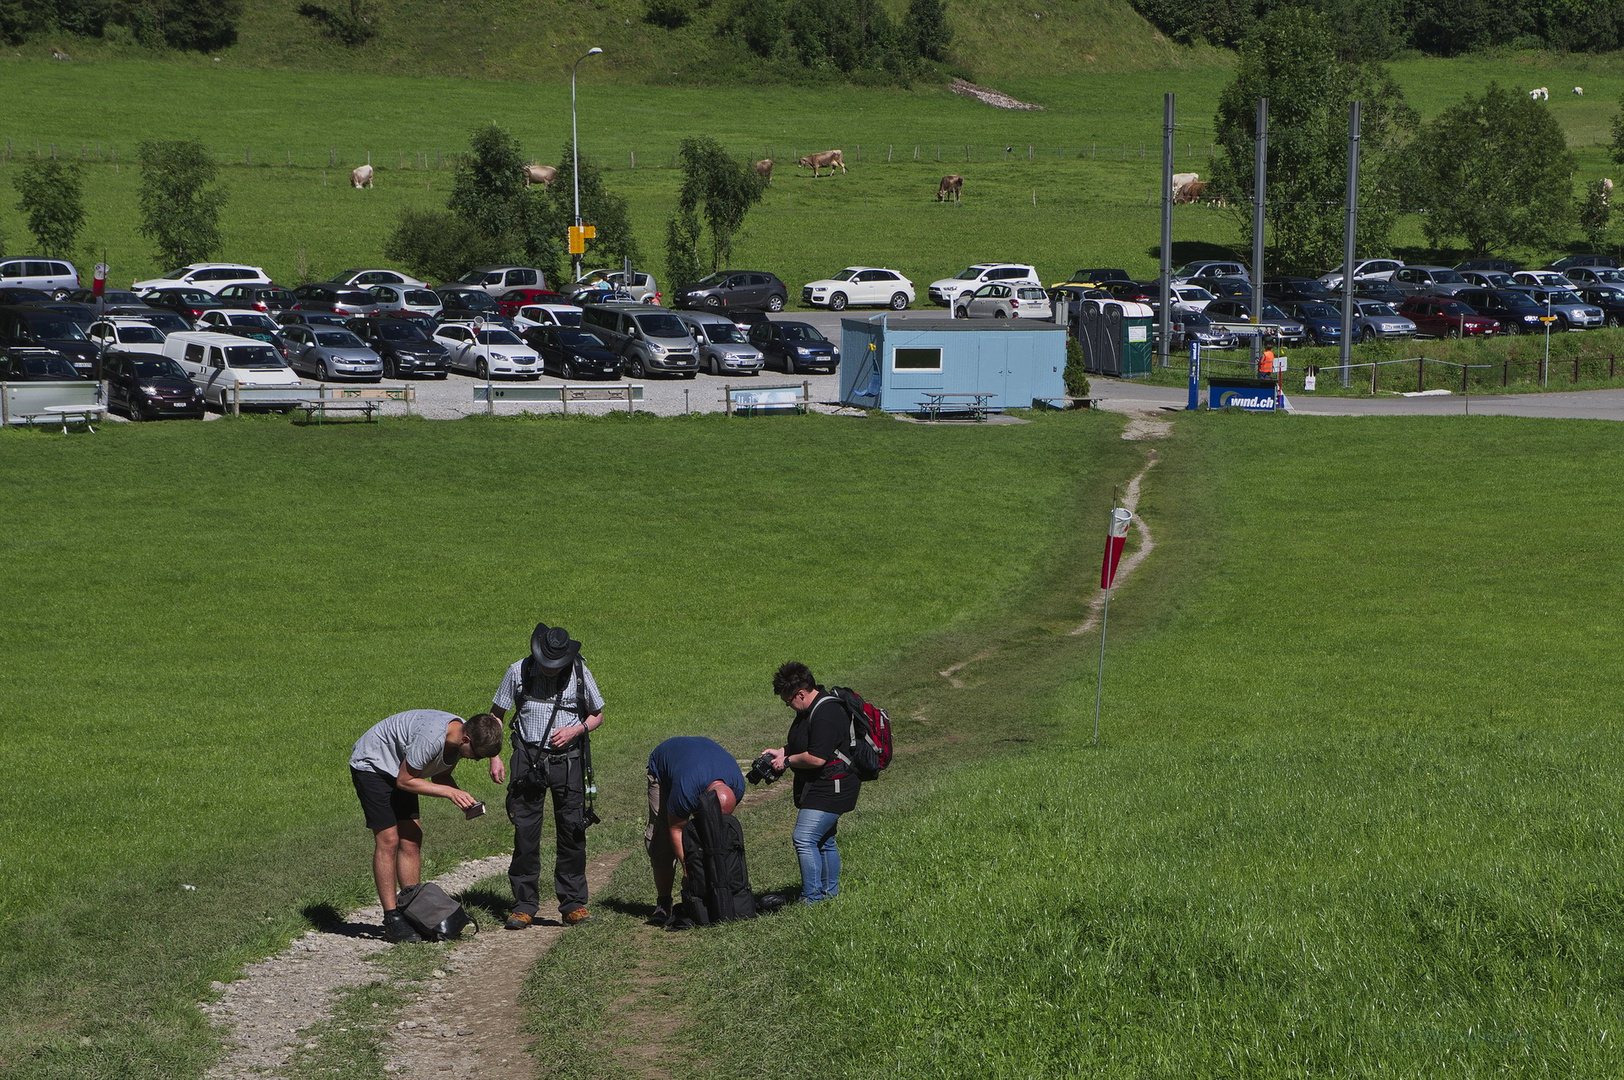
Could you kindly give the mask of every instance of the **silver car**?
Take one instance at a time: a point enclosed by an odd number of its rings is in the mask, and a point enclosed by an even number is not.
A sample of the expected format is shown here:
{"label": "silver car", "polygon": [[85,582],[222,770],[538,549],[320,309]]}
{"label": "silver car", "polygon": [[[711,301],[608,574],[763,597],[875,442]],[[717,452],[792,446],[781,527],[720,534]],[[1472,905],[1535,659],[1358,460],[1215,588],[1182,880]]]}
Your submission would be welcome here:
{"label": "silver car", "polygon": [[380,357],[350,330],[341,327],[297,325],[288,325],[283,330],[283,356],[295,371],[311,373],[322,382],[344,379],[379,381],[384,371]]}
{"label": "silver car", "polygon": [[1518,290],[1529,294],[1537,304],[1546,307],[1555,320],[1551,330],[1587,329],[1602,326],[1606,316],[1602,308],[1586,303],[1576,292],[1566,289],[1523,288]]}
{"label": "silver car", "polygon": [[367,287],[367,291],[378,301],[376,311],[425,316],[437,320],[443,311],[443,304],[439,295],[423,286],[395,284],[375,284]]}
{"label": "silver car", "polygon": [[689,326],[698,345],[700,369],[718,376],[729,373],[758,375],[764,365],[764,358],[761,352],[750,344],[746,334],[728,317],[692,311],[678,311],[672,313]]}
{"label": "silver car", "polygon": [[1367,344],[1372,341],[1415,337],[1418,328],[1416,323],[1407,317],[1400,314],[1387,303],[1369,300],[1355,301],[1352,333],[1354,340]]}

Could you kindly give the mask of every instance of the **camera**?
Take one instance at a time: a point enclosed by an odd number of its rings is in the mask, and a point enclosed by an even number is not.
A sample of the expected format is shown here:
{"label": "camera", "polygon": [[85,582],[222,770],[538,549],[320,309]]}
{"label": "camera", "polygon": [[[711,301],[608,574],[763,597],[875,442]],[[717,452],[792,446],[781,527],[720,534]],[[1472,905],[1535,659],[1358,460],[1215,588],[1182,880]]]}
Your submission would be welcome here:
{"label": "camera", "polygon": [[549,790],[545,772],[530,772],[523,777],[510,780],[508,786],[509,792],[518,798],[529,801],[537,801],[545,798]]}
{"label": "camera", "polygon": [[770,785],[778,780],[783,775],[784,769],[774,767],[772,754],[764,752],[753,762],[750,769],[746,775],[746,779],[753,784],[764,782]]}
{"label": "camera", "polygon": [[465,819],[471,820],[477,817],[482,816],[486,813],[486,807],[484,801],[476,801],[464,809]]}

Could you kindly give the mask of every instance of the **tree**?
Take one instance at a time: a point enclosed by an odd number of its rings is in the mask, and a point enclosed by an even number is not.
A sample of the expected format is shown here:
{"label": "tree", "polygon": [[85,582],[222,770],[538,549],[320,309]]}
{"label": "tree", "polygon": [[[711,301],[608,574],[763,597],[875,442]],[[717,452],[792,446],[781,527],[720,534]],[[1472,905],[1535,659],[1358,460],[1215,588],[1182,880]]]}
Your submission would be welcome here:
{"label": "tree", "polygon": [[142,175],[138,196],[142,224],[138,230],[155,243],[161,260],[170,267],[207,260],[220,249],[219,213],[230,196],[226,189],[208,187],[217,176],[217,165],[198,140],[141,142],[137,150]]}
{"label": "tree", "polygon": [[672,291],[696,279],[688,276],[704,263],[699,251],[703,224],[710,228],[710,269],[716,269],[731,258],[734,238],[751,206],[760,200],[766,187],[751,163],[734,160],[713,138],[692,136],[680,142],[678,158],[686,174],[678,199],[678,209],[667,230],[667,269]]}
{"label": "tree", "polygon": [[1309,270],[1337,264],[1342,254],[1345,214],[1347,124],[1351,100],[1361,101],[1360,199],[1357,245],[1366,254],[1384,250],[1400,205],[1392,174],[1402,137],[1415,127],[1416,118],[1395,82],[1382,66],[1339,61],[1335,38],[1325,17],[1306,8],[1281,8],[1262,18],[1244,45],[1234,79],[1223,91],[1215,121],[1218,148],[1213,166],[1213,185],[1240,216],[1244,243],[1250,245],[1257,98],[1269,98],[1269,143],[1265,199],[1274,242],[1265,255],[1270,272]]}
{"label": "tree", "polygon": [[[628,200],[607,191],[601,172],[590,160],[582,160],[580,174],[580,202],[582,221],[595,226],[595,237],[585,242],[595,261],[616,266],[627,258],[636,261],[641,255],[631,229]],[[566,238],[568,227],[574,223],[574,154],[572,145],[566,141],[555,179],[549,187],[541,218],[541,226],[546,236]],[[549,264],[549,273],[556,269]]]}
{"label": "tree", "polygon": [[150,48],[168,47],[186,50],[211,51],[233,45],[237,38],[237,25],[242,13],[242,0],[114,0],[113,21],[127,27],[139,43]]}
{"label": "tree", "polygon": [[386,257],[431,280],[451,281],[475,266],[499,264],[507,260],[508,252],[499,243],[466,220],[445,210],[423,210],[408,208],[402,210],[400,219],[394,231],[385,239],[382,250]]}
{"label": "tree", "polygon": [[948,21],[945,0],[910,0],[903,22],[903,35],[909,47],[919,59],[939,62],[945,60],[947,49],[952,39],[952,32]]}
{"label": "tree", "polygon": [[18,209],[26,218],[39,250],[46,255],[69,257],[85,219],[80,169],[77,163],[67,163],[49,158],[35,158],[23,167],[12,180],[19,194]]}
{"label": "tree", "polygon": [[1407,152],[1406,188],[1413,205],[1427,209],[1422,226],[1430,244],[1440,246],[1453,237],[1461,237],[1475,253],[1502,252],[1514,247],[1551,247],[1560,243],[1571,221],[1572,182],[1575,164],[1563,131],[1545,103],[1491,82],[1482,95],[1469,95],[1424,126]]}
{"label": "tree", "polygon": [[1610,195],[1606,180],[1599,180],[1585,187],[1585,196],[1579,209],[1579,224],[1592,251],[1601,252],[1606,245],[1610,219]]}

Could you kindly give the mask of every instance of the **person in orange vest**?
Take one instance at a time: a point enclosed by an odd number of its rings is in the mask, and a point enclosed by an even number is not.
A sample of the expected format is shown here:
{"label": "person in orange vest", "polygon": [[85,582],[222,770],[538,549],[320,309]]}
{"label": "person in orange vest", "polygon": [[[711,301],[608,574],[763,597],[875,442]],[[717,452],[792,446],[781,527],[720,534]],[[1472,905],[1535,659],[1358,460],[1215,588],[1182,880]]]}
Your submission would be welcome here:
{"label": "person in orange vest", "polygon": [[1258,369],[1260,377],[1272,378],[1275,373],[1275,358],[1272,350],[1265,350],[1262,355],[1259,361]]}

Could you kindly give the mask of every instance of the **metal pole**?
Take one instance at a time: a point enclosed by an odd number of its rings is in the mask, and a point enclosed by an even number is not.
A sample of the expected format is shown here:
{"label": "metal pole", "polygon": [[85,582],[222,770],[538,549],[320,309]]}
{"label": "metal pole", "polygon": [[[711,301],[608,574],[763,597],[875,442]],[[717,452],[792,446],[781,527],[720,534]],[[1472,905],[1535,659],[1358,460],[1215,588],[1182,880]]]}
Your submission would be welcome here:
{"label": "metal pole", "polygon": [[1159,319],[1159,342],[1157,348],[1160,367],[1169,367],[1172,301],[1171,281],[1172,237],[1172,177],[1174,162],[1175,95],[1167,92],[1164,96],[1164,119],[1160,269],[1160,287],[1161,309]]}
{"label": "metal pole", "polygon": [[1350,103],[1349,121],[1344,254],[1344,273],[1342,285],[1340,360],[1340,385],[1346,389],[1350,383],[1351,345],[1353,322],[1353,288],[1358,210],[1358,180],[1361,127],[1361,108],[1359,100]]}
{"label": "metal pole", "polygon": [[[1096,687],[1096,706],[1092,745],[1098,745],[1100,719],[1103,685],[1103,668],[1104,664],[1109,602],[1114,582],[1114,573],[1111,578],[1112,588],[1107,588],[1102,613],[1100,659]],[[1112,510],[1108,522],[1114,525],[1118,502],[1118,496],[1122,485],[1114,485]],[[1111,539],[1111,529],[1108,523],[1107,539],[1108,551]]]}
{"label": "metal pole", "polygon": [[[572,178],[574,189],[574,225],[579,236],[578,231],[582,225],[579,192],[579,164],[576,95],[576,76],[579,63],[590,56],[601,54],[603,50],[598,47],[593,47],[585,54],[576,60],[572,66],[571,83],[572,123]],[[578,253],[573,255],[573,280],[578,281],[581,275],[581,257]]]}
{"label": "metal pole", "polygon": [[[1251,319],[1254,326],[1261,324],[1265,215],[1265,198],[1268,140],[1268,98],[1259,98],[1257,104],[1254,156],[1254,182]],[[1252,357],[1255,362],[1261,355],[1262,337],[1258,335],[1252,338]]]}

